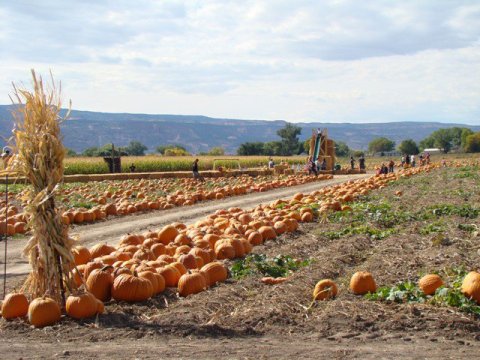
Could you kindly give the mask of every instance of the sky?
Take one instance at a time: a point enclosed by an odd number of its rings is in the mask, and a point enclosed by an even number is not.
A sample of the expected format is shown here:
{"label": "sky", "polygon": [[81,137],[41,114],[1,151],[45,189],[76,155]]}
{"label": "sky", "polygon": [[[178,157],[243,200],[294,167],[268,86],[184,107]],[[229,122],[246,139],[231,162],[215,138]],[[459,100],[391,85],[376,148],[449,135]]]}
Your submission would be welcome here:
{"label": "sky", "polygon": [[11,104],[12,83],[31,88],[30,68],[48,79],[50,70],[57,81],[61,81],[64,103],[71,99],[73,109],[106,112],[200,115],[224,118],[282,120],[293,122],[345,122],[436,121],[480,125],[480,1],[442,0],[363,1],[353,0],[238,0],[159,1],[132,0],[0,0],[0,104]]}

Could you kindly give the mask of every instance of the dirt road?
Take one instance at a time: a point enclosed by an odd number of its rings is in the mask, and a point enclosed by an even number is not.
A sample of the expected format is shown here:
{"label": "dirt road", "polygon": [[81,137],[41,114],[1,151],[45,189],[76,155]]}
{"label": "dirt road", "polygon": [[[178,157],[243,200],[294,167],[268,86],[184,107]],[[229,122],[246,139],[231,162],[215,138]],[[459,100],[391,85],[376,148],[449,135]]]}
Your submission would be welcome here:
{"label": "dirt road", "polygon": [[[286,188],[276,189],[268,192],[252,193],[246,195],[227,198],[221,201],[212,201],[200,203],[187,207],[180,207],[167,210],[158,211],[113,218],[109,220],[88,225],[74,226],[71,231],[71,235],[79,239],[82,244],[89,246],[101,242],[105,242],[116,245],[123,234],[143,232],[149,229],[156,229],[169,223],[179,221],[187,224],[192,223],[219,209],[232,207],[251,208],[261,203],[271,202],[277,199],[290,197],[299,192],[310,192],[320,188],[352,180],[372,176],[368,174],[361,174],[359,175],[348,175],[336,176],[334,179]],[[22,250],[26,243],[27,237],[10,240],[8,246],[8,259],[7,276],[11,281],[27,274],[30,268],[26,259],[21,256]],[[0,248],[3,248],[3,243],[0,243]]]}

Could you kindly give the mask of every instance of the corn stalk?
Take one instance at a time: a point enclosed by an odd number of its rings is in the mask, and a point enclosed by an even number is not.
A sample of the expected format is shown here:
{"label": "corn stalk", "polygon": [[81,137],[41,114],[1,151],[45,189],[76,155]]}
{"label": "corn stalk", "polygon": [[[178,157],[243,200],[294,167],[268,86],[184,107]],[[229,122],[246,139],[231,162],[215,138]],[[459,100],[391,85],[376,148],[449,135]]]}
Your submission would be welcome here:
{"label": "corn stalk", "polygon": [[52,77],[52,84],[50,89],[44,89],[42,78],[32,70],[34,90],[31,92],[13,85],[14,91],[12,102],[18,105],[13,112],[15,123],[12,140],[15,155],[9,165],[10,170],[14,171],[19,175],[25,177],[31,185],[26,192],[22,200],[25,205],[25,209],[32,235],[23,251],[24,255],[28,257],[32,269],[22,289],[33,298],[47,294],[60,303],[64,303],[66,291],[72,292],[75,288],[72,273],[74,266],[74,260],[71,251],[74,240],[68,236],[68,226],[63,222],[61,212],[56,208],[54,196],[63,178],[63,162],[66,151],[62,143],[62,138],[60,130],[60,123],[68,117],[61,118],[59,114],[61,108],[60,87],[56,87]]}

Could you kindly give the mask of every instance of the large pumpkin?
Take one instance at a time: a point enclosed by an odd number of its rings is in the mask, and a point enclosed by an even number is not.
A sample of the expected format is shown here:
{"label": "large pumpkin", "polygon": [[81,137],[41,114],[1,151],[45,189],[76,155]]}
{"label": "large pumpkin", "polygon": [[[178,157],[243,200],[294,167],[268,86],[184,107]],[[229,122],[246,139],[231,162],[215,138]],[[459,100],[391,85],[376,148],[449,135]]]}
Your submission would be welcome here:
{"label": "large pumpkin", "polygon": [[46,297],[37,298],[32,301],[29,306],[28,313],[28,317],[30,324],[36,327],[42,327],[52,325],[59,321],[61,317],[61,310],[59,304],[54,300],[50,298]]}
{"label": "large pumpkin", "polygon": [[469,298],[471,298],[477,302],[479,305],[480,303],[480,273],[473,271],[466,275],[462,283],[461,290],[464,295]]}
{"label": "large pumpkin", "polygon": [[86,281],[86,286],[89,292],[93,294],[96,298],[104,302],[111,299],[111,289],[113,282],[113,275],[112,277],[113,267],[111,266],[106,266],[100,269],[96,269],[91,272]]}
{"label": "large pumpkin", "polygon": [[8,320],[27,315],[29,303],[26,297],[23,293],[11,293],[6,295],[1,306],[1,313],[4,318]]}
{"label": "large pumpkin", "polygon": [[350,288],[354,294],[361,295],[371,292],[375,292],[377,287],[374,279],[371,273],[364,271],[360,271],[355,273],[352,277],[350,281]]}
{"label": "large pumpkin", "polygon": [[338,290],[337,286],[332,280],[328,279],[323,279],[318,282],[315,287],[313,293],[313,299],[316,300],[324,300],[332,298],[336,296],[338,292]]}
{"label": "large pumpkin", "polygon": [[92,294],[88,292],[83,293],[69,296],[66,301],[66,313],[70,316],[76,319],[80,319],[87,318],[94,316],[99,312],[103,311],[103,301],[101,306],[100,301]]}
{"label": "large pumpkin", "polygon": [[168,265],[161,268],[157,268],[157,272],[164,277],[166,287],[172,287],[177,286],[179,280],[181,276],[181,274],[177,268],[173,265]]}
{"label": "large pumpkin", "polygon": [[436,274],[427,274],[420,279],[418,283],[420,289],[427,295],[432,295],[435,293],[436,289],[443,285],[445,285],[444,284],[440,276]]}
{"label": "large pumpkin", "polygon": [[121,300],[129,302],[137,302],[144,301],[150,298],[154,293],[153,285],[148,279],[144,278],[137,277],[136,275],[120,274],[114,281],[112,288],[112,297],[116,300]]}
{"label": "large pumpkin", "polygon": [[91,260],[91,254],[87,247],[81,246],[74,246],[76,247],[72,248],[72,253],[74,257],[74,261],[76,265],[80,265],[85,264]]}
{"label": "large pumpkin", "polygon": [[207,287],[205,276],[200,272],[191,272],[193,273],[188,273],[181,276],[178,283],[178,291],[179,295],[185,297],[189,295],[198,293],[206,289]]}
{"label": "large pumpkin", "polygon": [[166,245],[174,241],[179,232],[175,227],[171,225],[167,225],[158,232],[158,237],[159,241],[165,245]]}
{"label": "large pumpkin", "polygon": [[208,279],[208,286],[212,286],[218,282],[224,282],[227,278],[228,275],[227,268],[220,262],[215,261],[207,264],[202,267],[201,270],[203,273],[207,274],[206,279]]}

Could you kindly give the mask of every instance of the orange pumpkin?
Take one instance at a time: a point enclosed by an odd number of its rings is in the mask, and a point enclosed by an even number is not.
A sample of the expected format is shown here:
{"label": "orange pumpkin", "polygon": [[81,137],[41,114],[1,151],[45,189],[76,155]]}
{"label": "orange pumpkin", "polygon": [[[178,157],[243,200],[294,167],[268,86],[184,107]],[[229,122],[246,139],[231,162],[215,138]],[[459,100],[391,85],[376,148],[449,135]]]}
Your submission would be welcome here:
{"label": "orange pumpkin", "polygon": [[462,292],[465,296],[474,300],[479,304],[480,304],[480,273],[473,271],[467,274],[464,279],[462,283],[461,290]]}
{"label": "orange pumpkin", "polygon": [[224,282],[227,278],[228,274],[227,269],[224,265],[223,263],[216,261],[215,262],[211,262],[203,266],[201,269],[202,272],[207,274],[206,278],[208,279],[208,283],[207,284],[208,286],[212,286],[218,282]]}
{"label": "orange pumpkin", "polygon": [[443,281],[439,275],[435,274],[427,274],[420,279],[418,283],[420,289],[427,295],[432,295],[435,293],[436,289],[443,285],[444,285]]}
{"label": "orange pumpkin", "polygon": [[154,293],[153,285],[148,279],[139,277],[134,275],[120,274],[114,281],[112,288],[112,296],[116,301],[121,300],[129,302],[135,302],[144,301],[150,298]]}
{"label": "orange pumpkin", "polygon": [[336,296],[338,292],[338,290],[337,286],[332,280],[328,279],[324,279],[324,280],[319,281],[316,285],[313,292],[313,299],[316,300],[324,300],[332,298]]}
{"label": "orange pumpkin", "polygon": [[110,300],[111,296],[111,288],[113,283],[113,279],[112,275],[113,267],[111,266],[105,266],[104,268],[98,269],[93,270],[88,277],[86,282],[86,286],[89,292],[93,294],[96,298],[102,301],[106,301]]}
{"label": "orange pumpkin", "polygon": [[189,295],[199,293],[207,288],[206,280],[204,276],[201,272],[191,272],[193,273],[188,273],[181,276],[178,283],[178,292],[180,296],[185,297]]}
{"label": "orange pumpkin", "polygon": [[61,317],[61,310],[59,304],[54,300],[47,297],[43,297],[34,299],[30,304],[28,310],[28,318],[30,323],[35,327],[42,327],[52,325],[59,321]]}
{"label": "orange pumpkin", "polygon": [[352,277],[350,281],[350,288],[354,294],[361,295],[371,292],[375,292],[377,287],[374,279],[371,273],[364,271],[360,271],[355,273]]}
{"label": "orange pumpkin", "polygon": [[78,319],[88,318],[96,315],[99,310],[99,306],[97,298],[92,294],[88,292],[84,292],[76,295],[71,295],[67,298],[66,303],[66,313],[73,318]]}
{"label": "orange pumpkin", "polygon": [[26,297],[23,293],[11,293],[6,295],[1,306],[1,314],[5,319],[10,320],[19,317],[24,317],[28,312],[29,303]]}

